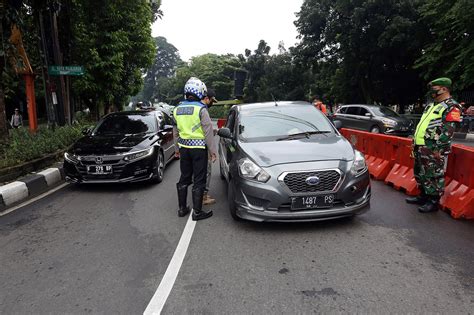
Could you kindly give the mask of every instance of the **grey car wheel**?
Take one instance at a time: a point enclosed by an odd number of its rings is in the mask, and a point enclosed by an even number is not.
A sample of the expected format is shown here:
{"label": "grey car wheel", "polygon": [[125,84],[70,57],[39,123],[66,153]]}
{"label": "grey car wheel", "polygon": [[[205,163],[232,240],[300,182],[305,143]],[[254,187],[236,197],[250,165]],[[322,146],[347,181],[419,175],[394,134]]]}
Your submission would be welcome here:
{"label": "grey car wheel", "polygon": [[229,210],[231,215],[233,219],[237,221],[241,221],[242,220],[241,218],[237,216],[237,207],[235,201],[234,202],[235,197],[235,193],[234,188],[233,181],[231,180],[228,185],[228,200]]}
{"label": "grey car wheel", "polygon": [[380,133],[380,128],[377,126],[373,126],[370,130],[371,133]]}

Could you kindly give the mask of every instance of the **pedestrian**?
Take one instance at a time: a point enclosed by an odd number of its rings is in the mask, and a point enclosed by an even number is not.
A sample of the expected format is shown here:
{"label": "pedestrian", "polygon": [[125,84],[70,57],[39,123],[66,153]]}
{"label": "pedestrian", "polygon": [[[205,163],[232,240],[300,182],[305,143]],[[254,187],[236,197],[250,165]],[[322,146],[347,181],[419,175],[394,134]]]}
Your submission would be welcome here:
{"label": "pedestrian", "polygon": [[17,128],[22,127],[23,125],[22,115],[20,113],[18,108],[15,108],[14,113],[11,118],[10,123],[11,127],[16,129]]}
{"label": "pedestrian", "polygon": [[[210,150],[209,152],[209,156],[207,168],[207,174],[206,185],[203,198],[203,205],[208,205],[215,204],[216,200],[209,195],[211,176],[212,169],[212,165],[213,163],[210,154]],[[206,104],[208,110],[214,103],[218,102],[218,101],[215,96],[215,92],[213,89],[209,88],[207,90],[207,96],[203,99],[203,103]],[[215,135],[217,131],[213,130],[213,135]]]}
{"label": "pedestrian", "polygon": [[327,108],[326,106],[321,100],[318,96],[314,96],[312,99],[312,104],[318,109],[326,115],[327,115]]}
{"label": "pedestrian", "polygon": [[413,154],[414,158],[414,175],[420,191],[420,195],[415,197],[410,197],[406,199],[407,203],[423,205],[417,209],[423,213],[438,211],[439,205],[439,201],[444,191],[445,182],[444,180],[445,164],[447,156],[450,151],[451,142],[456,126],[461,120],[461,110],[458,103],[451,97],[450,92],[452,81],[448,78],[443,77],[434,80],[429,83],[430,92],[434,102],[430,104],[426,107],[414,134]]}
{"label": "pedestrian", "polygon": [[205,84],[197,78],[191,77],[186,83],[184,88],[185,100],[180,103],[173,111],[176,126],[173,128],[175,141],[179,150],[175,152],[176,157],[180,157],[180,165],[181,175],[177,185],[178,201],[179,205],[178,216],[182,217],[187,215],[191,211],[187,205],[187,197],[188,187],[193,182],[192,194],[193,210],[192,219],[196,221],[208,218],[214,215],[212,211],[203,211],[202,208],[203,197],[206,187],[207,167],[210,153],[212,163],[216,161],[217,157],[216,145],[213,138],[213,131],[212,122],[205,104],[201,101],[207,96],[207,89]]}

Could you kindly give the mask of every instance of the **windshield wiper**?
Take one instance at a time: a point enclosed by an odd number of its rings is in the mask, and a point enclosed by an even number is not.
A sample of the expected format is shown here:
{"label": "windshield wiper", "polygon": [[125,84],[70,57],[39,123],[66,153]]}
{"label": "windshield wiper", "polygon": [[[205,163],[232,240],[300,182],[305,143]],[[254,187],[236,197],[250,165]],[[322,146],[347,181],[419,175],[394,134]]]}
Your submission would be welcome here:
{"label": "windshield wiper", "polygon": [[309,139],[310,135],[318,134],[322,134],[331,133],[331,131],[323,131],[317,130],[319,131],[311,131],[303,132],[292,134],[289,135],[281,138],[276,139],[276,141],[289,140],[293,139],[297,139],[303,136]]}

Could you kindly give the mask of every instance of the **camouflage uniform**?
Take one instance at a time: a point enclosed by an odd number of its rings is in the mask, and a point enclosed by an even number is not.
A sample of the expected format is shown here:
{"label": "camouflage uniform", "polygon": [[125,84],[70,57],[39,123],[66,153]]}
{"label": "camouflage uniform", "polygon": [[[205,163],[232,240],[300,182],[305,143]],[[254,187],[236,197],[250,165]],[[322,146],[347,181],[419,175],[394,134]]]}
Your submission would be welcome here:
{"label": "camouflage uniform", "polygon": [[456,113],[459,111],[459,104],[451,98],[440,103],[436,103],[426,107],[425,112],[429,111],[432,107],[442,105],[445,109],[441,119],[430,121],[424,136],[425,145],[414,145],[414,152],[415,161],[414,170],[414,174],[419,188],[423,195],[430,197],[434,199],[438,199],[443,195],[445,184],[444,176],[446,159],[450,151],[451,141],[456,125],[460,120]]}

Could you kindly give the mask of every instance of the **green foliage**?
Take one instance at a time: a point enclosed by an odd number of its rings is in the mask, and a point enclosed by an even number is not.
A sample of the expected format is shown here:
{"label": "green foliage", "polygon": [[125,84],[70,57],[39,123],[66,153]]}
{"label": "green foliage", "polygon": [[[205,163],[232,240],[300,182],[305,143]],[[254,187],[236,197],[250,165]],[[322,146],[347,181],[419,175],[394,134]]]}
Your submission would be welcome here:
{"label": "green foliage", "polygon": [[[412,66],[419,55],[427,29],[418,21],[420,17],[418,10],[420,0],[380,0],[347,2],[343,0],[306,0],[295,23],[302,37],[302,41],[297,50],[298,55],[312,67],[314,78],[313,86],[330,92],[330,98],[345,102],[357,102],[393,104],[409,104],[421,97],[423,83]],[[328,85],[334,86],[339,85],[338,89],[331,89]]]}
{"label": "green foliage", "polygon": [[75,125],[71,126],[67,126],[54,129],[50,129],[42,128],[38,130],[36,134],[31,134],[27,128],[13,129],[8,143],[0,144],[0,168],[4,168],[13,166],[42,157],[47,154],[56,152],[67,148],[82,136],[82,130],[86,125]]}
{"label": "green foliage", "polygon": [[465,0],[428,0],[423,4],[420,11],[424,22],[430,26],[430,32],[427,43],[423,50],[423,55],[417,60],[416,67],[422,70],[424,78],[428,81],[441,76],[447,76],[452,78],[454,83],[454,88],[458,90],[474,88],[474,25],[473,21],[474,11],[474,7],[471,1]]}
{"label": "green foliage", "polygon": [[230,108],[231,107],[226,105],[224,106],[219,106],[215,105],[217,106],[212,106],[209,110],[210,117],[216,119],[223,118],[227,118]]}

